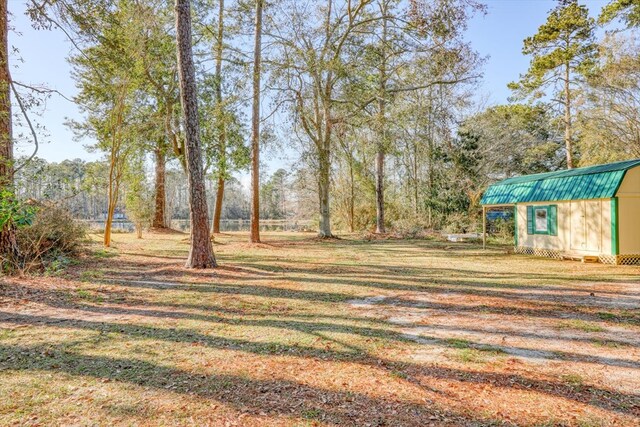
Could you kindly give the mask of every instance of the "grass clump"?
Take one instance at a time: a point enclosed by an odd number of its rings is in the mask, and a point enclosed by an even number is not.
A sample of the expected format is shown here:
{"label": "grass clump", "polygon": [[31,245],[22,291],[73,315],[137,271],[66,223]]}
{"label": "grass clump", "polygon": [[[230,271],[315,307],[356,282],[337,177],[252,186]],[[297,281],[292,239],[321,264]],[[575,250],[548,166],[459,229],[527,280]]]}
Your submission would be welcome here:
{"label": "grass clump", "polygon": [[577,319],[573,320],[565,321],[559,324],[559,329],[572,329],[590,333],[595,332],[603,332],[606,330],[601,326],[592,322],[588,322],[581,320]]}
{"label": "grass clump", "polygon": [[321,411],[317,409],[307,409],[302,412],[302,418],[303,418],[307,420],[317,420],[319,419],[321,415]]}
{"label": "grass clump", "polygon": [[486,356],[479,350],[471,348],[465,348],[463,349],[459,349],[455,354],[455,358],[459,361],[463,363],[482,363],[486,362]]}
{"label": "grass clump", "polygon": [[451,339],[447,339],[444,341],[448,344],[447,345],[453,348],[462,349],[467,349],[471,347],[471,343],[467,340],[461,339],[457,339],[453,338]]}
{"label": "grass clump", "polygon": [[561,376],[561,380],[565,383],[575,388],[581,387],[584,383],[584,381],[583,377],[577,374],[566,374]]}
{"label": "grass clump", "polygon": [[119,255],[115,252],[112,252],[105,249],[101,249],[97,250],[92,253],[93,257],[101,259],[117,257]]}

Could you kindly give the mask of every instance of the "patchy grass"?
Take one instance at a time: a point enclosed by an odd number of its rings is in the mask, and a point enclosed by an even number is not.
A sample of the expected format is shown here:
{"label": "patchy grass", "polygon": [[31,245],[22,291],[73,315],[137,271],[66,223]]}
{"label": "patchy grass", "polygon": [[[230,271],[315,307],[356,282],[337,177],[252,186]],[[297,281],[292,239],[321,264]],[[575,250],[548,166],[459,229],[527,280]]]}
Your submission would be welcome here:
{"label": "patchy grass", "polygon": [[455,358],[463,363],[482,363],[486,362],[486,358],[484,354],[478,350],[470,348],[459,349],[459,350],[455,352]]}
{"label": "patchy grass", "polygon": [[449,345],[449,346],[454,348],[461,349],[469,349],[471,346],[471,342],[467,340],[454,338],[449,338],[444,341]]}
{"label": "patchy grass", "polygon": [[477,244],[453,244],[436,240],[409,240],[347,237],[323,242],[303,233],[266,233],[264,244],[250,245],[245,235],[233,233],[217,235],[215,250],[221,267],[210,272],[183,268],[188,246],[186,235],[157,233],[138,240],[127,234],[113,235],[115,249],[100,249],[100,236],[92,236],[92,253],[49,277],[0,278],[0,425],[90,425],[331,426],[398,425],[490,426],[494,425],[637,426],[640,414],[640,269],[565,262],[510,255],[502,248],[483,252]]}
{"label": "patchy grass", "polygon": [[118,253],[112,249],[97,249],[92,252],[92,256],[96,258],[110,258],[117,257]]}
{"label": "patchy grass", "polygon": [[565,321],[558,324],[558,327],[562,329],[573,329],[582,331],[587,332],[604,332],[605,328],[598,324],[577,319]]}
{"label": "patchy grass", "polygon": [[580,375],[576,374],[565,374],[561,376],[561,378],[564,382],[574,387],[579,387],[583,386],[584,382],[584,378]]}

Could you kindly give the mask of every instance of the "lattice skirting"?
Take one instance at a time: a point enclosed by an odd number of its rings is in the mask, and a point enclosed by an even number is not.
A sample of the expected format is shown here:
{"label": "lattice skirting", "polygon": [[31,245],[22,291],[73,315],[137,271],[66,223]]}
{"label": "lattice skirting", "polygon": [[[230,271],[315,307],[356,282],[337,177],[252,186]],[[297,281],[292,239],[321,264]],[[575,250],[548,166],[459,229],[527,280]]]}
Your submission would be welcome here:
{"label": "lattice skirting", "polygon": [[[612,255],[606,255],[602,254],[598,256],[600,262],[604,264],[621,265],[640,265],[640,254]],[[525,247],[515,247],[514,252],[518,254],[532,255],[560,260],[566,258],[560,251],[548,249]]]}
{"label": "lattice skirting", "polygon": [[563,258],[562,254],[558,251],[549,249],[536,248],[526,247],[515,247],[514,252],[520,254],[532,255],[542,257],[562,260]]}
{"label": "lattice skirting", "polygon": [[628,254],[626,255],[599,255],[600,262],[607,264],[622,265],[640,265],[640,254]]}

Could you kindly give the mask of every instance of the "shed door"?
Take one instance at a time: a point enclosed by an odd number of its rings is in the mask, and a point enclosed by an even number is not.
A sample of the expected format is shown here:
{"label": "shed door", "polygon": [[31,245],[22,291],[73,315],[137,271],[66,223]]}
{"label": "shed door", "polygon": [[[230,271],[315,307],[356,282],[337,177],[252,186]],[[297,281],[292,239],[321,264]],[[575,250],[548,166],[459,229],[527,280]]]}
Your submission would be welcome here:
{"label": "shed door", "polygon": [[601,248],[601,225],[602,209],[600,201],[576,201],[571,203],[571,250],[600,252]]}
{"label": "shed door", "polygon": [[602,217],[602,206],[600,201],[585,201],[585,221],[586,235],[585,248],[587,251],[600,252],[601,248],[602,232],[601,233]]}
{"label": "shed door", "polygon": [[586,250],[586,234],[585,211],[585,201],[573,201],[570,203],[571,213],[570,229],[571,239],[571,250]]}

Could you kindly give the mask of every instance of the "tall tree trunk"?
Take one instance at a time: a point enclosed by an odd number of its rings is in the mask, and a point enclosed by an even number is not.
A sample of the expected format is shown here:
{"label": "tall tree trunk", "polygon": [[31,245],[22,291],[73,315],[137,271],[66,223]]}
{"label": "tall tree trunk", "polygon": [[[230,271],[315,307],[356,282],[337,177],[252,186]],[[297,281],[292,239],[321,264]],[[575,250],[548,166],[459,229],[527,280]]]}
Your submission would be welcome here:
{"label": "tall tree trunk", "polygon": [[385,155],[383,150],[380,146],[376,155],[376,233],[386,233],[385,223],[384,200],[384,173]]}
{"label": "tall tree trunk", "polygon": [[352,153],[349,153],[349,167],[350,187],[349,210],[349,230],[352,234],[354,232],[355,224],[355,184],[353,163],[354,161]]}
{"label": "tall tree trunk", "polygon": [[384,176],[386,141],[386,122],[385,118],[386,112],[387,76],[387,2],[383,1],[381,7],[382,18],[381,57],[379,76],[378,113],[378,138],[376,158],[376,233],[385,233],[384,187]]}
{"label": "tall tree trunk", "polygon": [[413,141],[413,159],[412,163],[413,175],[413,184],[414,206],[414,213],[417,220],[419,213],[419,204],[418,195],[419,191],[418,180],[418,154],[417,145],[415,141]]}
{"label": "tall tree trunk", "polygon": [[125,154],[121,152],[122,144],[121,134],[120,132],[123,122],[127,85],[125,82],[121,87],[112,112],[115,116],[112,121],[111,126],[112,139],[111,144],[108,189],[108,201],[107,218],[105,223],[104,242],[104,247],[110,247],[113,217],[119,196],[119,187],[122,174],[123,163]]}
{"label": "tall tree trunk", "polygon": [[186,137],[185,150],[188,182],[191,231],[191,243],[189,255],[186,264],[187,268],[209,268],[217,266],[209,234],[208,206],[207,207],[199,132],[197,94],[192,48],[191,23],[191,9],[189,0],[176,0],[175,5],[178,67],[180,87],[180,93],[184,119],[185,139]]}
{"label": "tall tree trunk", "polygon": [[213,222],[212,230],[212,234],[220,234],[220,226],[222,207],[222,200],[224,196],[225,180],[222,176],[218,177],[217,189]]}
{"label": "tall tree trunk", "polygon": [[105,247],[110,247],[113,218],[117,201],[118,187],[117,189],[116,166],[116,160],[114,157],[112,147],[112,153],[110,163],[109,178],[107,218],[105,222],[104,239],[103,243]]}
{"label": "tall tree trunk", "polygon": [[164,149],[164,141],[159,141],[155,151],[155,209],[154,216],[151,227],[159,229],[166,228],[166,191],[165,187],[166,171],[166,155]]}
{"label": "tall tree trunk", "polygon": [[567,163],[567,167],[571,170],[574,166],[573,155],[572,132],[571,102],[570,81],[570,64],[565,64],[565,86],[564,90],[565,98],[565,115],[564,119],[565,127],[565,143]]}
{"label": "tall tree trunk", "polygon": [[[226,153],[226,126],[224,114],[222,114],[220,125],[219,144],[220,146],[218,164],[218,176],[217,193],[215,201],[214,214],[212,228],[212,235],[220,232],[220,224],[227,170]],[[215,71],[216,101],[220,109],[223,103],[222,90],[222,60],[224,44],[223,45],[224,27],[224,0],[219,0],[219,8],[218,25],[216,49],[216,69]]]}
{"label": "tall tree trunk", "polygon": [[[13,173],[14,169],[13,158],[12,121],[11,110],[10,87],[11,78],[9,68],[8,27],[8,0],[0,0],[0,116],[0,191],[5,190],[12,190],[13,186]],[[6,224],[0,231],[0,257],[7,256],[12,256],[18,253],[15,230],[12,224]]]}
{"label": "tall tree trunk", "polygon": [[319,223],[319,237],[327,238],[332,237],[330,219],[330,200],[329,196],[330,188],[330,151],[324,142],[324,146],[320,148],[319,159],[318,181],[320,218]]}
{"label": "tall tree trunk", "polygon": [[256,0],[255,32],[254,55],[253,82],[252,130],[251,141],[251,191],[252,195],[251,208],[250,242],[260,242],[260,228],[259,221],[260,217],[259,190],[259,153],[260,123],[260,95],[261,73],[261,46],[262,26],[263,0]]}
{"label": "tall tree trunk", "polygon": [[0,47],[0,189],[11,188],[13,185],[13,151],[10,88],[11,77],[9,67],[8,28],[8,0],[0,0],[0,43],[3,43]]}

